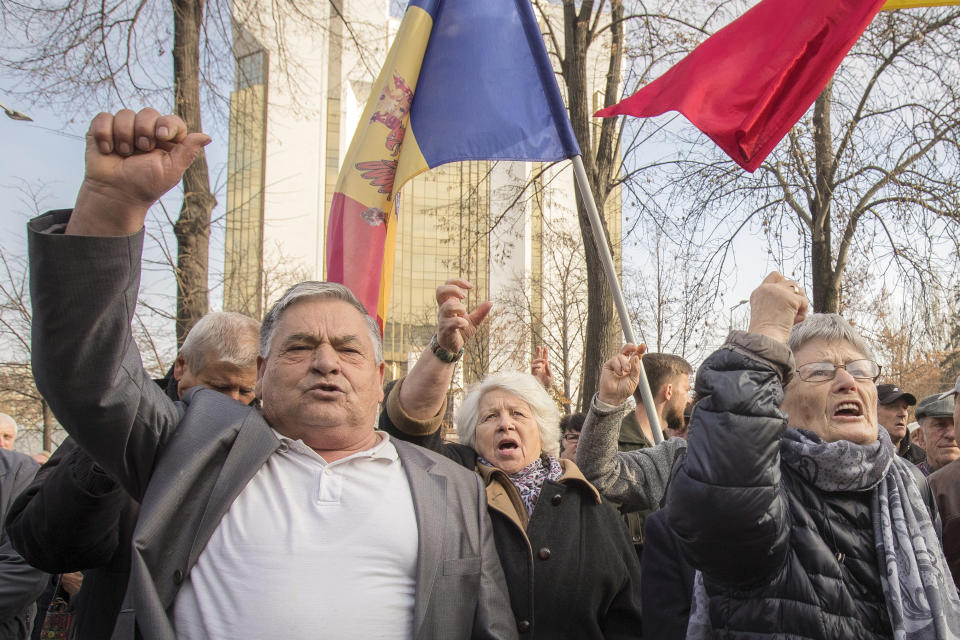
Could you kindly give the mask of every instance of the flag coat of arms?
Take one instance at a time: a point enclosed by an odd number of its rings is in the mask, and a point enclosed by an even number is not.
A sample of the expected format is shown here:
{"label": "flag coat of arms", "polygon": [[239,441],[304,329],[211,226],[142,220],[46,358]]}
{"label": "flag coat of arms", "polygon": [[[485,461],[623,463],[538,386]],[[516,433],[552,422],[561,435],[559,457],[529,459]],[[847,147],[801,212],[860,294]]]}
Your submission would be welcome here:
{"label": "flag coat of arms", "polygon": [[529,0],[411,0],[343,162],[332,201],[326,237],[327,279],[348,286],[383,327],[388,304],[397,222],[395,206],[401,185],[416,175],[444,163],[469,160],[557,161],[580,154]]}

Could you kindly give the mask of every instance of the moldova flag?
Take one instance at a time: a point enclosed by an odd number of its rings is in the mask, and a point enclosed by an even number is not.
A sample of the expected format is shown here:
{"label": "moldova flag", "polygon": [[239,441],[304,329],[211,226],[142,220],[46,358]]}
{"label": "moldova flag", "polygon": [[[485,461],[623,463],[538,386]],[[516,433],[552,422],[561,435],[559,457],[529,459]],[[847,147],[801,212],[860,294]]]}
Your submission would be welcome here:
{"label": "moldova flag", "polygon": [[405,182],[428,169],[453,161],[481,160],[556,161],[580,154],[529,0],[411,0],[343,162],[333,198],[326,238],[327,279],[350,287],[383,329],[389,298],[397,220],[395,208],[396,197]]}

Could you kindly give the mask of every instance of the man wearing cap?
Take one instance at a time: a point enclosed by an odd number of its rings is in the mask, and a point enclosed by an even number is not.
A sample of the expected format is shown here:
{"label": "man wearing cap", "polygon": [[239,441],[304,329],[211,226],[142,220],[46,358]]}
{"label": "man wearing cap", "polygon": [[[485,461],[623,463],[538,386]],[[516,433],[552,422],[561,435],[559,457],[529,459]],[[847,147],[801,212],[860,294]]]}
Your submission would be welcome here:
{"label": "man wearing cap", "polygon": [[954,430],[954,391],[943,394],[935,394],[927,397],[920,401],[915,412],[918,421],[923,432],[926,445],[926,459],[916,466],[928,477],[934,472],[960,457],[960,452]]}
{"label": "man wearing cap", "polygon": [[[942,521],[942,538],[945,555],[955,583],[960,589],[960,463],[945,465],[927,478],[935,497]],[[952,422],[954,427],[960,423],[960,412],[955,401],[960,389],[960,378],[958,378],[955,387],[951,390],[936,397],[941,402],[948,402],[953,407]],[[954,443],[957,435],[954,430]]]}
{"label": "man wearing cap", "polygon": [[914,464],[918,464],[924,461],[926,457],[926,452],[911,441],[911,435],[907,427],[908,407],[916,405],[916,397],[900,389],[896,384],[882,384],[877,386],[878,403],[877,414],[879,423],[887,430],[899,455]]}

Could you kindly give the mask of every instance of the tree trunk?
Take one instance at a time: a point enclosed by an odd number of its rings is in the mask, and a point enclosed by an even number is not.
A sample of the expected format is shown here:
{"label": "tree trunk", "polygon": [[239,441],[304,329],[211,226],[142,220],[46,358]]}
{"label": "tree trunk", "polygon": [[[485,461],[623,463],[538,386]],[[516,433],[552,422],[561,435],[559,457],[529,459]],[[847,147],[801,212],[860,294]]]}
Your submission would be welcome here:
{"label": "tree trunk", "polygon": [[817,99],[815,103],[813,115],[816,181],[814,198],[810,205],[811,233],[811,267],[813,291],[813,311],[819,313],[837,313],[839,306],[840,280],[836,273],[832,251],[832,207],[834,154],[831,127],[832,79]]}
{"label": "tree trunk", "polygon": [[[205,153],[201,152],[184,174],[183,181],[184,200],[174,230],[178,242],[177,261],[177,314],[176,323],[177,345],[181,346],[189,330],[208,310],[208,261],[211,212],[217,201],[210,190],[209,174]],[[202,131],[199,89],[200,67],[199,53],[201,28],[203,20],[204,0],[173,0],[174,20],[174,46],[173,50],[175,113],[185,121],[189,131]]]}
{"label": "tree trunk", "polygon": [[[610,191],[613,168],[617,165],[615,137],[612,133],[617,119],[606,119],[601,125],[601,132],[595,149],[591,135],[593,121],[589,103],[587,56],[591,36],[589,31],[594,5],[592,1],[582,0],[578,13],[575,0],[564,0],[564,56],[561,67],[566,86],[571,123],[582,152],[584,166],[595,201],[602,214],[603,206]],[[597,389],[602,363],[616,351],[621,341],[620,325],[616,317],[613,300],[584,203],[578,191],[577,198],[578,219],[586,257],[588,311],[584,349],[580,409],[585,410]],[[619,0],[611,0],[610,5],[612,25],[610,55],[605,90],[605,104],[612,104],[617,101],[623,51],[622,4]],[[604,234],[612,253],[605,217],[601,215]],[[603,4],[596,9],[603,10]]]}

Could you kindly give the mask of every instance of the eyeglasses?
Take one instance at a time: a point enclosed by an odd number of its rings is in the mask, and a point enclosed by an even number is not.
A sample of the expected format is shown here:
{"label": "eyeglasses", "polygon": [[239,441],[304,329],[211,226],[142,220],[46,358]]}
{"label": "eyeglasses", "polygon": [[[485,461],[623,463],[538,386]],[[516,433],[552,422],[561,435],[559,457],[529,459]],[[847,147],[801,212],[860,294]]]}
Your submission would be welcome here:
{"label": "eyeglasses", "polygon": [[809,363],[799,366],[796,371],[801,380],[814,383],[830,381],[834,379],[838,369],[843,368],[855,379],[876,381],[879,377],[881,372],[881,366],[872,360],[866,359],[859,359],[840,365],[830,362],[817,362]]}
{"label": "eyeglasses", "polygon": [[565,433],[562,437],[563,440],[567,442],[578,442],[580,435],[579,433]]}

